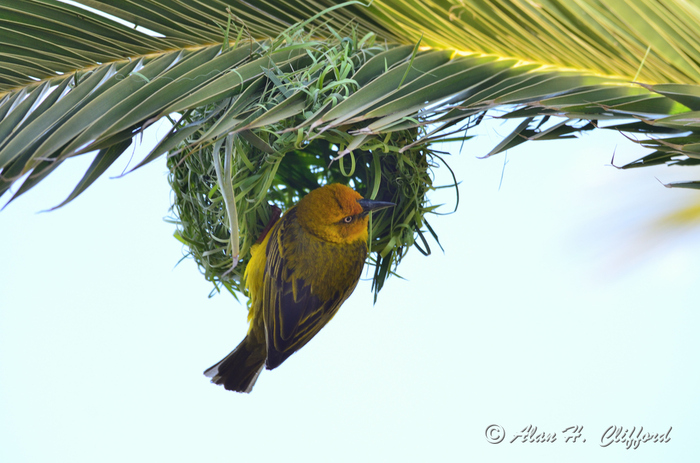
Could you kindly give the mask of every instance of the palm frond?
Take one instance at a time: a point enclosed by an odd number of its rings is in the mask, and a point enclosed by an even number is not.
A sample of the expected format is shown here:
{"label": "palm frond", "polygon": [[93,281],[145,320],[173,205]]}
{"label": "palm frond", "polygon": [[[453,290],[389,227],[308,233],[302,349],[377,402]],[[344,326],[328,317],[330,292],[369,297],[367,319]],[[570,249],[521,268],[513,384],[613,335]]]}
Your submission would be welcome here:
{"label": "palm frond", "polygon": [[[232,288],[237,280],[223,278],[246,251],[268,212],[262,200],[269,194],[283,207],[317,183],[342,178],[376,196],[384,179],[404,209],[372,225],[384,237],[374,243],[377,289],[408,247],[431,231],[424,215],[433,211],[425,195],[430,186],[430,143],[465,132],[489,109],[507,107],[505,117],[525,119],[490,155],[527,141],[564,138],[612,121],[634,118],[640,122],[612,127],[646,136],[639,142],[656,151],[626,168],[656,164],[693,165],[698,159],[700,48],[697,32],[698,9],[684,1],[601,2],[596,0],[451,2],[376,0],[368,7],[356,2],[247,1],[231,5],[215,0],[128,2],[82,1],[86,5],[140,27],[133,28],[78,7],[50,0],[11,0],[0,5],[0,195],[24,179],[9,201],[28,191],[70,157],[97,151],[96,159],[64,204],[78,196],[126,150],[133,137],[161,118],[171,117],[179,122],[136,167],[168,154],[174,188],[189,188],[176,173],[182,166],[199,173],[204,191],[188,196],[201,206],[213,207],[217,216],[203,220],[215,227],[237,214],[242,236],[208,230],[179,236],[191,245],[206,235],[212,237],[197,260],[201,263],[219,251],[223,258],[209,266],[212,279]],[[312,175],[283,162],[295,156],[297,166],[308,166]],[[193,162],[196,156],[209,156],[202,165]],[[420,189],[406,189],[401,183],[413,185],[424,184]],[[560,124],[546,124],[552,117],[562,118]],[[691,182],[674,186],[693,187]]]}

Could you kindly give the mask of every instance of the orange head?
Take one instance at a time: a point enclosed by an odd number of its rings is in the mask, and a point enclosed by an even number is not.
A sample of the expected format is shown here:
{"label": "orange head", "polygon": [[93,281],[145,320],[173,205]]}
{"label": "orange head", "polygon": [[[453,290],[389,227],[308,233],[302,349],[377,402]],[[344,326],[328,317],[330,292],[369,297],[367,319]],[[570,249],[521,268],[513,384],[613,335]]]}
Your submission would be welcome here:
{"label": "orange head", "polygon": [[297,208],[297,214],[299,221],[303,228],[312,234],[324,240],[337,243],[343,243],[361,240],[366,241],[368,236],[368,212],[394,206],[394,203],[368,200],[363,199],[361,195],[347,186],[340,184],[329,184],[313,191],[299,201]]}

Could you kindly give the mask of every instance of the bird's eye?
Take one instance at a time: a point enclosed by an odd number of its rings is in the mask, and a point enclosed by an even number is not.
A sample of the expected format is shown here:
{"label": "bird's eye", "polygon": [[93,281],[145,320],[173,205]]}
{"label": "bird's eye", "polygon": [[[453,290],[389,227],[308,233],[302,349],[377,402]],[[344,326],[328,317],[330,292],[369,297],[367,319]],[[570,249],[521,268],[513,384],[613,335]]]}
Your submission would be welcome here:
{"label": "bird's eye", "polygon": [[353,220],[353,216],[347,216],[349,217],[345,217],[343,220],[344,223],[351,223]]}

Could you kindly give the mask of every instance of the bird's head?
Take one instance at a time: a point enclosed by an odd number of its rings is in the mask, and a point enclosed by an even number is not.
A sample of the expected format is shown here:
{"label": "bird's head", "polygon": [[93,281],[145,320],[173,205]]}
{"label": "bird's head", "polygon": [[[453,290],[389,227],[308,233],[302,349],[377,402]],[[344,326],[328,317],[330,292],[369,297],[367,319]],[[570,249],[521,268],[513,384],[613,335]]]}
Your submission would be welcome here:
{"label": "bird's head", "polygon": [[313,191],[299,201],[297,208],[297,215],[301,224],[306,230],[324,240],[339,243],[368,239],[368,216],[369,212],[394,206],[394,203],[362,199],[361,195],[347,186],[340,184],[329,184]]}

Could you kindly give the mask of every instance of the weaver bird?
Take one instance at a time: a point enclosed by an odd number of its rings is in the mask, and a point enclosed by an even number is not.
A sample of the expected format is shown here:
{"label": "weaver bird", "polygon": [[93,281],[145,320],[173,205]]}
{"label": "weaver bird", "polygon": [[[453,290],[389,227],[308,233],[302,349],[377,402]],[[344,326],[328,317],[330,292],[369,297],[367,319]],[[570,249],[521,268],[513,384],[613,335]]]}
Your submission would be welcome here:
{"label": "weaver bird", "polygon": [[368,252],[368,212],[394,206],[393,203],[363,199],[361,195],[350,188],[340,184],[329,184],[311,192],[290,209],[274,224],[261,243],[253,246],[244,277],[250,300],[248,319],[250,325],[246,337],[228,356],[203,373],[214,383],[237,392],[250,392],[264,366],[271,370],[277,367],[314,337],[331,319],[356,287]]}

